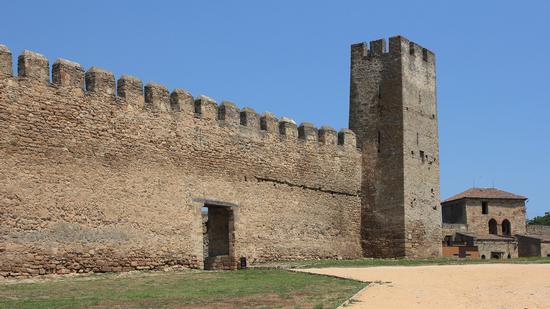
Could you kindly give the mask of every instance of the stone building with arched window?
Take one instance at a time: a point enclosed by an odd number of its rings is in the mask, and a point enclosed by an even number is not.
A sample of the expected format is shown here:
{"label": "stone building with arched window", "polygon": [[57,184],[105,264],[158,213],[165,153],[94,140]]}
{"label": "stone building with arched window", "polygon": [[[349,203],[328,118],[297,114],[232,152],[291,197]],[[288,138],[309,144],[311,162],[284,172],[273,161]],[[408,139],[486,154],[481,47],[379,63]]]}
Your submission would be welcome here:
{"label": "stone building with arched window", "polygon": [[522,235],[526,233],[525,201],[527,197],[500,190],[495,188],[471,188],[463,192],[447,199],[441,203],[442,211],[443,255],[448,256],[490,258],[512,258],[518,256],[518,239],[515,235]]}

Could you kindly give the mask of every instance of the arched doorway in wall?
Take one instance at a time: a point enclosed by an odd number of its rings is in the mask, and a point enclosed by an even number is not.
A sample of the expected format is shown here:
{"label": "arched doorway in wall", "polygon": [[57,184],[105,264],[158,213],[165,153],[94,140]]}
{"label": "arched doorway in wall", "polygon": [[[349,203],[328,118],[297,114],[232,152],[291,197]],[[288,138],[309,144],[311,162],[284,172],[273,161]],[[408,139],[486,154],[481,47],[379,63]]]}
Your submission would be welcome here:
{"label": "arched doorway in wall", "polygon": [[495,219],[490,219],[488,223],[489,230],[489,234],[492,234],[497,235],[498,233],[497,223]]}
{"label": "arched doorway in wall", "polygon": [[502,234],[507,236],[511,236],[511,224],[509,220],[505,219],[502,222]]}

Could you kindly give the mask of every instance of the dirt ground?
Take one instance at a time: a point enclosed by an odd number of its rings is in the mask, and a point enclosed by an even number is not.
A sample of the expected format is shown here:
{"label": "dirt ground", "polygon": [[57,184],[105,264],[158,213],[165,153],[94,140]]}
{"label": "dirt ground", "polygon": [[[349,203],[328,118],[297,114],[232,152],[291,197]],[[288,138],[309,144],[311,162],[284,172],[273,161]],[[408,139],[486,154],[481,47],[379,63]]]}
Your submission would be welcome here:
{"label": "dirt ground", "polygon": [[356,296],[348,308],[442,308],[446,309],[457,308],[550,308],[550,264],[491,264],[487,265],[462,265],[394,267],[336,268],[305,269],[300,271],[322,274],[373,282],[363,292]]}

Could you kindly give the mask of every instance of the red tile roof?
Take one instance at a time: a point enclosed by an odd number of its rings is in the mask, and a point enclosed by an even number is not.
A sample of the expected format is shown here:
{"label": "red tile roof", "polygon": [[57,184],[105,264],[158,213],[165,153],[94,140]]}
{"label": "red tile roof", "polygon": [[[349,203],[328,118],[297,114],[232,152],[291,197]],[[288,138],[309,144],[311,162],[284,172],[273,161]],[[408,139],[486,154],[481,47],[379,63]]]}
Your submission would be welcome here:
{"label": "red tile roof", "polygon": [[470,189],[449,198],[442,202],[448,202],[462,199],[467,198],[492,199],[507,199],[522,200],[526,200],[527,197],[496,189],[497,188],[470,188]]}

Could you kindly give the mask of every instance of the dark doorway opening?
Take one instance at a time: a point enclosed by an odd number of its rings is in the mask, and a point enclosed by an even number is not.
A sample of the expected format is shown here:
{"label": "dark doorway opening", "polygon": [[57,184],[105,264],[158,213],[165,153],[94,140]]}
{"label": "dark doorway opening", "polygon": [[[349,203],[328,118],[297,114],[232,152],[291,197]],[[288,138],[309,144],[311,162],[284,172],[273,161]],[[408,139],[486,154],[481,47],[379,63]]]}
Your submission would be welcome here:
{"label": "dark doorway opening", "polygon": [[236,263],[233,254],[233,243],[234,219],[233,210],[231,207],[208,204],[205,204],[201,211],[203,227],[203,242],[204,264],[204,269],[208,270],[231,269],[236,269]]}
{"label": "dark doorway opening", "polygon": [[502,259],[503,255],[503,252],[491,252],[491,258],[494,259]]}

